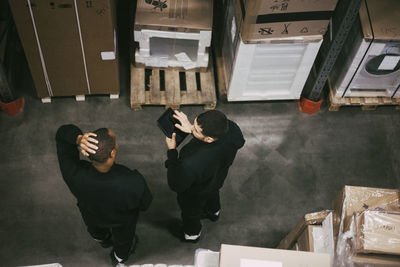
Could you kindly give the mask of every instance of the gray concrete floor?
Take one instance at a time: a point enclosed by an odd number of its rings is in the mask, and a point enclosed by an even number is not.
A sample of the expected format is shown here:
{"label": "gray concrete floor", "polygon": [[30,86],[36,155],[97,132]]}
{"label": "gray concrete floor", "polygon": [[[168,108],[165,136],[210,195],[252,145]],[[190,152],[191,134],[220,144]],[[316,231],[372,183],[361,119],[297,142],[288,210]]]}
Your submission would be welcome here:
{"label": "gray concrete floor", "polygon": [[[74,98],[55,98],[51,104],[43,104],[37,99],[29,76],[22,78],[25,90],[26,106],[23,113],[12,117],[0,113],[0,171],[0,252],[1,266],[15,266],[58,262],[65,266],[109,266],[108,250],[104,250],[90,238],[86,231],[73,197],[62,179],[58,167],[54,137],[58,126],[67,123],[74,123],[86,131],[105,126],[115,130],[119,143],[118,162],[132,168],[137,168],[144,174],[154,195],[154,201],[149,211],[140,216],[137,232],[141,239],[137,252],[127,263],[149,263],[188,264],[193,263],[194,250],[200,247],[218,251],[221,243],[266,247],[275,247],[305,213],[331,208],[331,201],[345,184],[389,188],[398,188],[400,179],[399,161],[400,129],[399,111],[391,107],[381,107],[374,111],[363,111],[359,108],[344,108],[337,112],[328,112],[324,106],[321,112],[311,115],[300,113],[295,102],[233,103],[219,103],[218,108],[239,124],[247,141],[245,146],[238,154],[222,192],[222,210],[220,222],[214,223],[204,220],[204,236],[198,244],[184,244],[173,238],[166,230],[167,224],[179,218],[175,195],[167,186],[165,169],[163,163],[166,158],[166,148],[163,136],[154,122],[163,111],[164,107],[146,107],[141,111],[134,111],[129,108],[129,95],[127,77],[123,75],[122,98],[112,101],[106,96],[89,96],[85,102],[76,102]],[[201,106],[181,107],[192,119],[203,110]]]}
{"label": "gray concrete floor", "polygon": [[[129,106],[129,73],[127,55],[121,67],[121,99],[112,101],[106,96],[87,97],[86,102],[76,102],[74,98],[55,98],[51,104],[43,104],[36,97],[29,73],[21,74],[22,94],[26,100],[24,113],[11,117],[0,112],[0,266],[18,266],[58,262],[65,266],[109,266],[108,250],[102,249],[87,233],[73,197],[62,179],[58,167],[54,137],[58,126],[67,123],[74,123],[86,132],[101,127],[108,127],[115,131],[120,147],[117,161],[132,169],[137,168],[145,176],[154,196],[154,201],[149,211],[141,215],[137,229],[140,241],[136,254],[131,257],[128,264],[160,263],[175,264],[193,264],[194,251],[199,247],[218,251],[221,243],[266,247],[275,247],[296,224],[305,213],[329,209],[333,199],[344,185],[353,185],[392,188],[398,188],[400,184],[400,113],[392,107],[381,107],[374,111],[363,111],[359,108],[344,108],[337,112],[329,112],[324,105],[322,111],[311,116],[299,112],[296,103],[291,101],[255,103],[220,103],[216,107],[241,126],[246,140],[246,145],[238,154],[221,194],[222,204],[221,220],[216,223],[204,221],[203,236],[199,244],[184,244],[173,238],[167,231],[167,224],[180,218],[174,193],[169,190],[166,180],[166,170],[163,165],[166,155],[166,148],[163,135],[154,122],[163,111],[164,107],[146,107],[141,111],[132,111]],[[199,105],[181,108],[192,119],[204,110]],[[121,49],[121,55],[128,54],[127,49]]]}

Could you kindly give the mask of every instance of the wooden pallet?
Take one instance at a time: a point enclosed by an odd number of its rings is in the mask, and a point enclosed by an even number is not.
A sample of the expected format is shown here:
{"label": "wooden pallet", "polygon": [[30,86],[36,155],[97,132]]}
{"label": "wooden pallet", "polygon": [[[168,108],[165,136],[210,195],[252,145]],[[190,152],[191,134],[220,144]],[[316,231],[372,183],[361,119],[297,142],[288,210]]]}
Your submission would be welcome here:
{"label": "wooden pallet", "polygon": [[329,111],[337,111],[343,106],[361,106],[361,109],[365,111],[374,110],[379,106],[390,105],[396,106],[396,109],[400,110],[400,98],[380,97],[339,97],[335,96],[334,91],[330,85],[330,91],[328,101],[328,107]]}
{"label": "wooden pallet", "polygon": [[205,110],[215,109],[216,105],[216,98],[214,74],[212,66],[212,61],[210,61],[210,69],[206,72],[198,72],[190,71],[180,72],[176,70],[164,70],[157,68],[148,69],[131,66],[131,108],[135,110],[141,110],[143,105],[165,105],[165,108],[179,109],[180,105],[204,105]]}

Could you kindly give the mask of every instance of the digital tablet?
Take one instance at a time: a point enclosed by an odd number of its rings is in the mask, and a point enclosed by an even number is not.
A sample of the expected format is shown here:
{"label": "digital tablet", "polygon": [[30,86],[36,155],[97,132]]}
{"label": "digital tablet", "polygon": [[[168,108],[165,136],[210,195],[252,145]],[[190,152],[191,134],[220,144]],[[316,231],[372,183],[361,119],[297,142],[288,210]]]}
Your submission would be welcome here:
{"label": "digital tablet", "polygon": [[183,132],[177,128],[175,126],[176,123],[180,123],[178,120],[173,117],[174,111],[170,108],[168,108],[160,117],[157,121],[158,126],[163,132],[167,137],[172,138],[172,135],[175,131],[176,135],[176,142],[177,146],[185,139],[188,134]]}

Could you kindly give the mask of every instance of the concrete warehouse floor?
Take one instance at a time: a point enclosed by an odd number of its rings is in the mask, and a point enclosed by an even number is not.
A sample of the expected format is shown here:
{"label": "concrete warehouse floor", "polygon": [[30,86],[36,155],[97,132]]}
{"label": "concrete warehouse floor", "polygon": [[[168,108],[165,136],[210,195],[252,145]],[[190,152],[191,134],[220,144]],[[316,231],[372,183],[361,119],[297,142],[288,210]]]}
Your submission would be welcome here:
{"label": "concrete warehouse floor", "polygon": [[[129,108],[129,70],[128,49],[120,41],[121,53],[121,98],[112,101],[106,96],[88,96],[85,102],[76,102],[74,98],[54,98],[51,104],[42,104],[35,94],[33,83],[27,71],[21,73],[21,93],[26,99],[25,112],[12,117],[0,113],[0,266],[18,266],[58,262],[65,266],[110,266],[108,250],[102,249],[87,233],[74,199],[62,179],[58,166],[54,136],[58,127],[63,124],[74,123],[86,131],[105,126],[115,131],[120,146],[117,162],[139,170],[145,176],[154,196],[154,200],[149,211],[141,215],[137,229],[140,241],[136,254],[131,257],[127,264],[161,263],[174,264],[193,264],[194,251],[198,248],[205,248],[217,251],[222,243],[274,248],[296,224],[305,213],[329,209],[333,199],[344,185],[353,185],[390,188],[400,188],[400,113],[392,107],[381,107],[374,111],[363,111],[359,108],[344,108],[337,112],[329,112],[324,106],[321,112],[311,115],[300,113],[294,101],[252,103],[219,103],[217,108],[240,125],[246,140],[245,147],[239,151],[221,194],[222,204],[221,220],[216,223],[204,220],[203,237],[198,244],[181,243],[167,232],[167,224],[176,221],[180,217],[174,193],[167,188],[165,163],[166,151],[164,136],[154,123],[164,109],[163,107],[148,107],[136,112]],[[181,108],[192,119],[204,110],[199,105]]]}

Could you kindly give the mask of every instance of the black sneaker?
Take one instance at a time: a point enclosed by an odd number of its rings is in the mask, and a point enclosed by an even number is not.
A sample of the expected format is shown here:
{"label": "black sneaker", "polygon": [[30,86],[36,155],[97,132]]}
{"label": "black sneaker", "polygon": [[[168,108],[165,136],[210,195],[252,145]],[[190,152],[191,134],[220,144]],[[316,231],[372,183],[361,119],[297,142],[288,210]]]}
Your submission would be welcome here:
{"label": "black sneaker", "polygon": [[201,219],[208,219],[213,222],[215,222],[219,220],[219,215],[220,214],[216,215],[213,213],[205,212],[201,215]]}
{"label": "black sneaker", "polygon": [[110,233],[106,239],[99,242],[102,247],[104,248],[108,248],[112,246],[113,246],[112,234]]}
{"label": "black sneaker", "polygon": [[174,224],[170,224],[172,225],[169,225],[168,230],[174,237],[178,239],[182,242],[191,243],[196,243],[200,240],[200,236],[197,238],[193,240],[189,239],[186,239],[185,236],[184,232],[181,225]]}
{"label": "black sneaker", "polygon": [[[116,259],[114,252],[115,253],[114,249],[110,251],[110,256],[112,263],[113,266],[117,266],[120,262],[122,264],[128,259],[122,259],[122,261],[118,261],[117,257]],[[129,255],[134,254],[137,247],[137,243],[138,245],[139,240],[137,235],[135,235],[131,248],[129,254]]]}
{"label": "black sneaker", "polygon": [[111,262],[112,262],[112,266],[114,266],[114,267],[118,265],[119,263],[123,263],[125,261],[121,261],[121,262],[116,259],[114,253],[115,253],[114,250],[111,250],[110,254]]}

